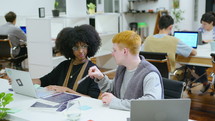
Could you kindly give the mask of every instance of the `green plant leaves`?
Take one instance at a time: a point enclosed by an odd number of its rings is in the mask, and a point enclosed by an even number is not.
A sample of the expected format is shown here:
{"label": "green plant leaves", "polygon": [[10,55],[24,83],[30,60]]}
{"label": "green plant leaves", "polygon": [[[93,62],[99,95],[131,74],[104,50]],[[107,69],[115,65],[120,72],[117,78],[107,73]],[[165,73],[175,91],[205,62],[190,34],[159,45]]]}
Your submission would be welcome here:
{"label": "green plant leaves", "polygon": [[9,108],[5,108],[7,104],[8,104],[14,100],[13,98],[13,94],[11,93],[7,93],[7,94],[3,92],[1,93],[0,94],[0,119],[2,119],[7,115],[7,111],[11,109]]}
{"label": "green plant leaves", "polygon": [[0,119],[3,119],[7,114],[7,112],[0,112]]}
{"label": "green plant leaves", "polygon": [[0,94],[0,99],[3,99],[1,98],[5,96],[5,93],[3,92],[1,93]]}
{"label": "green plant leaves", "polygon": [[96,8],[95,4],[91,3],[90,3],[86,6],[90,9],[95,9]]}

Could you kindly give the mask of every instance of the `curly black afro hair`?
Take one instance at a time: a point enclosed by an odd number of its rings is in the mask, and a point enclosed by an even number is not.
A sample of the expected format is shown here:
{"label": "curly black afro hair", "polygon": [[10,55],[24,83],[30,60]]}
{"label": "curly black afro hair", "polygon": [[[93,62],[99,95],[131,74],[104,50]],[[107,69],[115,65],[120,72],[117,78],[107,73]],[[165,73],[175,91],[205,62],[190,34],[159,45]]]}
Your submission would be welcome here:
{"label": "curly black afro hair", "polygon": [[85,43],[88,45],[88,50],[87,57],[91,57],[94,56],[100,47],[101,45],[101,38],[100,38],[98,33],[93,26],[89,25],[82,25],[80,26],[75,26],[74,28],[70,27],[67,27],[61,30],[57,37],[56,42],[56,49],[63,55],[68,59],[75,59],[75,57],[73,53],[72,47],[73,47],[78,43],[80,42]]}

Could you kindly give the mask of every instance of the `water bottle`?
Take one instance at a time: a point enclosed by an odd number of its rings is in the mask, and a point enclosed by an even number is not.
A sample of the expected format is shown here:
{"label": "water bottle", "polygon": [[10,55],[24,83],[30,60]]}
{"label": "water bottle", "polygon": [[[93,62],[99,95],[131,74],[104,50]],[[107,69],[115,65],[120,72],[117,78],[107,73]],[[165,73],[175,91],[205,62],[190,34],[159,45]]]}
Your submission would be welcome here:
{"label": "water bottle", "polygon": [[138,25],[138,33],[141,37],[141,38],[143,42],[148,35],[148,25],[144,22],[139,22]]}

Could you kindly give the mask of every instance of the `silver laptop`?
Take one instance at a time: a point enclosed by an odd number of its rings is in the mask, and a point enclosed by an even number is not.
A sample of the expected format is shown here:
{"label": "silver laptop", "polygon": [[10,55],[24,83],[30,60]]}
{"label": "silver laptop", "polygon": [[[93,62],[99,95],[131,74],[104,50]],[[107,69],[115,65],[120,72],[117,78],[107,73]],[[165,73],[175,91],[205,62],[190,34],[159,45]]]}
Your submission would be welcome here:
{"label": "silver laptop", "polygon": [[191,100],[189,99],[165,99],[161,100],[141,100],[131,101],[131,108],[130,121],[188,121],[189,117],[190,107]]}
{"label": "silver laptop", "polygon": [[22,71],[8,68],[5,68],[5,70],[7,74],[12,81],[12,84],[11,84],[13,91],[19,94],[20,94],[33,97],[38,98],[44,97],[55,93],[54,91],[49,91],[44,88],[40,87],[36,88],[33,84],[33,81],[32,80],[29,72]]}

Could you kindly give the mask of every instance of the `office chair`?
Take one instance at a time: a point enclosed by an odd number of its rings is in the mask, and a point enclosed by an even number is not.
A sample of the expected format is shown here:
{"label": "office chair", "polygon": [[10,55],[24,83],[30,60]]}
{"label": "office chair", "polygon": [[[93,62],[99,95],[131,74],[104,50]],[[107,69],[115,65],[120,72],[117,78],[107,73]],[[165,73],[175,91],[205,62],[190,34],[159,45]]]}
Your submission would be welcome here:
{"label": "office chair", "polygon": [[164,93],[164,99],[170,99],[177,98],[181,98],[182,96],[183,91],[185,86],[185,82],[173,80],[165,78],[161,78],[163,79]]}
{"label": "office chair", "polygon": [[167,55],[168,57],[167,53],[152,52],[140,51],[139,55],[141,55],[145,57],[145,59],[156,67],[157,67],[157,68],[160,72],[162,77],[169,78],[170,67],[169,64],[168,59]]}
{"label": "office chair", "polygon": [[211,53],[212,60],[213,70],[212,75],[211,73],[212,78],[211,87],[210,88],[212,91],[210,93],[211,96],[213,96],[215,92],[215,53]]}
{"label": "office chair", "polygon": [[0,63],[9,63],[11,68],[14,68],[13,63],[17,61],[15,60],[25,57],[27,57],[27,54],[25,55],[18,56],[14,57],[12,53],[13,49],[16,49],[14,48],[13,48],[11,43],[9,39],[0,39]]}

